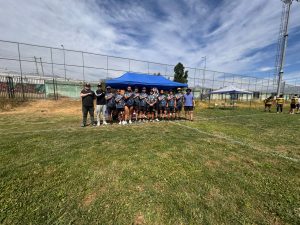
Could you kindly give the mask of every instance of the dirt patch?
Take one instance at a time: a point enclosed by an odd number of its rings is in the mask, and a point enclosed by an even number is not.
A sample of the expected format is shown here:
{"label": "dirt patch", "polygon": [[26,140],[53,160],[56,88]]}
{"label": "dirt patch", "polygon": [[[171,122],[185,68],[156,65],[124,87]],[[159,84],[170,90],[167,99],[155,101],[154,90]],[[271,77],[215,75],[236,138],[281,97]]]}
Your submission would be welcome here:
{"label": "dirt patch", "polygon": [[94,192],[89,194],[83,199],[83,206],[86,207],[90,206],[95,200],[97,196],[97,194],[98,193]]}
{"label": "dirt patch", "polygon": [[134,225],[144,225],[145,224],[145,220],[143,215],[140,213],[137,215],[136,216],[133,223],[131,224]]}
{"label": "dirt patch", "polygon": [[3,114],[33,114],[42,116],[61,115],[61,116],[68,115],[80,115],[81,111],[81,101],[79,100],[75,100],[66,98],[55,101],[56,100],[34,100],[26,102],[26,104],[19,105],[19,106],[8,111],[2,112],[0,113]]}
{"label": "dirt patch", "polygon": [[209,168],[214,168],[219,167],[220,163],[220,161],[213,160],[209,160],[205,162],[205,166]]}

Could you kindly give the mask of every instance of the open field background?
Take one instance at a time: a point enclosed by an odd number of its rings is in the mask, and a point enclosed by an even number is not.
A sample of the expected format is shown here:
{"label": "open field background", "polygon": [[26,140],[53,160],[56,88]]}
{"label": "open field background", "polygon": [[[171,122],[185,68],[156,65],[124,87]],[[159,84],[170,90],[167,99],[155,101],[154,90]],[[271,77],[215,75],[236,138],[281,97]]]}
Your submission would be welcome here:
{"label": "open field background", "polygon": [[285,114],[265,113],[258,107],[250,109],[242,108],[235,110],[203,109],[197,110],[195,122],[165,122],[127,126],[88,127],[79,128],[81,112],[79,101],[61,100],[63,101],[45,101],[27,102],[21,107],[0,114],[0,223],[7,224],[65,224],[69,223],[82,224],[271,224],[300,224],[300,159],[299,136],[300,115],[288,115],[286,110]]}

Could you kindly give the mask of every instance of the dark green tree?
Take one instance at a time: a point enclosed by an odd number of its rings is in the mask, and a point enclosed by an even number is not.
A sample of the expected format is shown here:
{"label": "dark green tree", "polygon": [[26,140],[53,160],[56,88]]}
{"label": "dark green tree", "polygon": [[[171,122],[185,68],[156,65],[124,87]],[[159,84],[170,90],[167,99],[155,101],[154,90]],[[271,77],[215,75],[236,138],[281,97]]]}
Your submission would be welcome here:
{"label": "dark green tree", "polygon": [[158,74],[154,73],[155,76],[161,76],[160,72],[156,73]]}
{"label": "dark green tree", "polygon": [[188,79],[188,70],[185,71],[185,68],[182,63],[179,62],[174,68],[174,80],[175,82],[186,83],[188,82],[187,77]]}

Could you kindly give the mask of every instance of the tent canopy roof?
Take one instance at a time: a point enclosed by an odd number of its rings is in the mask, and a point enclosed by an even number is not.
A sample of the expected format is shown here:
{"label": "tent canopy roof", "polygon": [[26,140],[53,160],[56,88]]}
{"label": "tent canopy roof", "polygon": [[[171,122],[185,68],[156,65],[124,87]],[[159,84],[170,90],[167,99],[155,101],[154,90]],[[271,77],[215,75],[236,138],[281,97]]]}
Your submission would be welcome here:
{"label": "tent canopy roof", "polygon": [[248,91],[232,86],[227,86],[229,87],[225,87],[221,89],[215,91],[211,91],[210,94],[252,94],[252,92]]}
{"label": "tent canopy roof", "polygon": [[187,87],[187,84],[180,83],[171,81],[167,79],[162,76],[158,76],[146,74],[142,74],[136,73],[127,72],[120,77],[106,81],[106,85],[111,87],[114,88],[125,88],[128,86],[139,87],[145,87],[149,88],[156,87],[160,89],[171,89],[181,87]]}

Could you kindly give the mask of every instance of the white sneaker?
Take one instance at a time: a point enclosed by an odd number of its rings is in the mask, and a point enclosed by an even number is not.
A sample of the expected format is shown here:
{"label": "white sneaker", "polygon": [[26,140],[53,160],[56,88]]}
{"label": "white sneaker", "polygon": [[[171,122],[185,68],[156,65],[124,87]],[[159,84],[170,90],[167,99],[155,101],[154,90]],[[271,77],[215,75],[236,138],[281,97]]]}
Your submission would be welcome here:
{"label": "white sneaker", "polygon": [[108,124],[105,120],[103,123],[103,125],[107,125]]}
{"label": "white sneaker", "polygon": [[100,126],[100,121],[98,121],[97,124],[97,126]]}
{"label": "white sneaker", "polygon": [[155,121],[159,122],[159,119],[157,117]]}
{"label": "white sneaker", "polygon": [[128,122],[124,121],[123,120],[122,125],[126,125],[127,123]]}
{"label": "white sneaker", "polygon": [[129,124],[132,124],[132,122],[133,121],[129,120]]}
{"label": "white sneaker", "polygon": [[120,120],[119,125],[122,125],[122,122]]}

